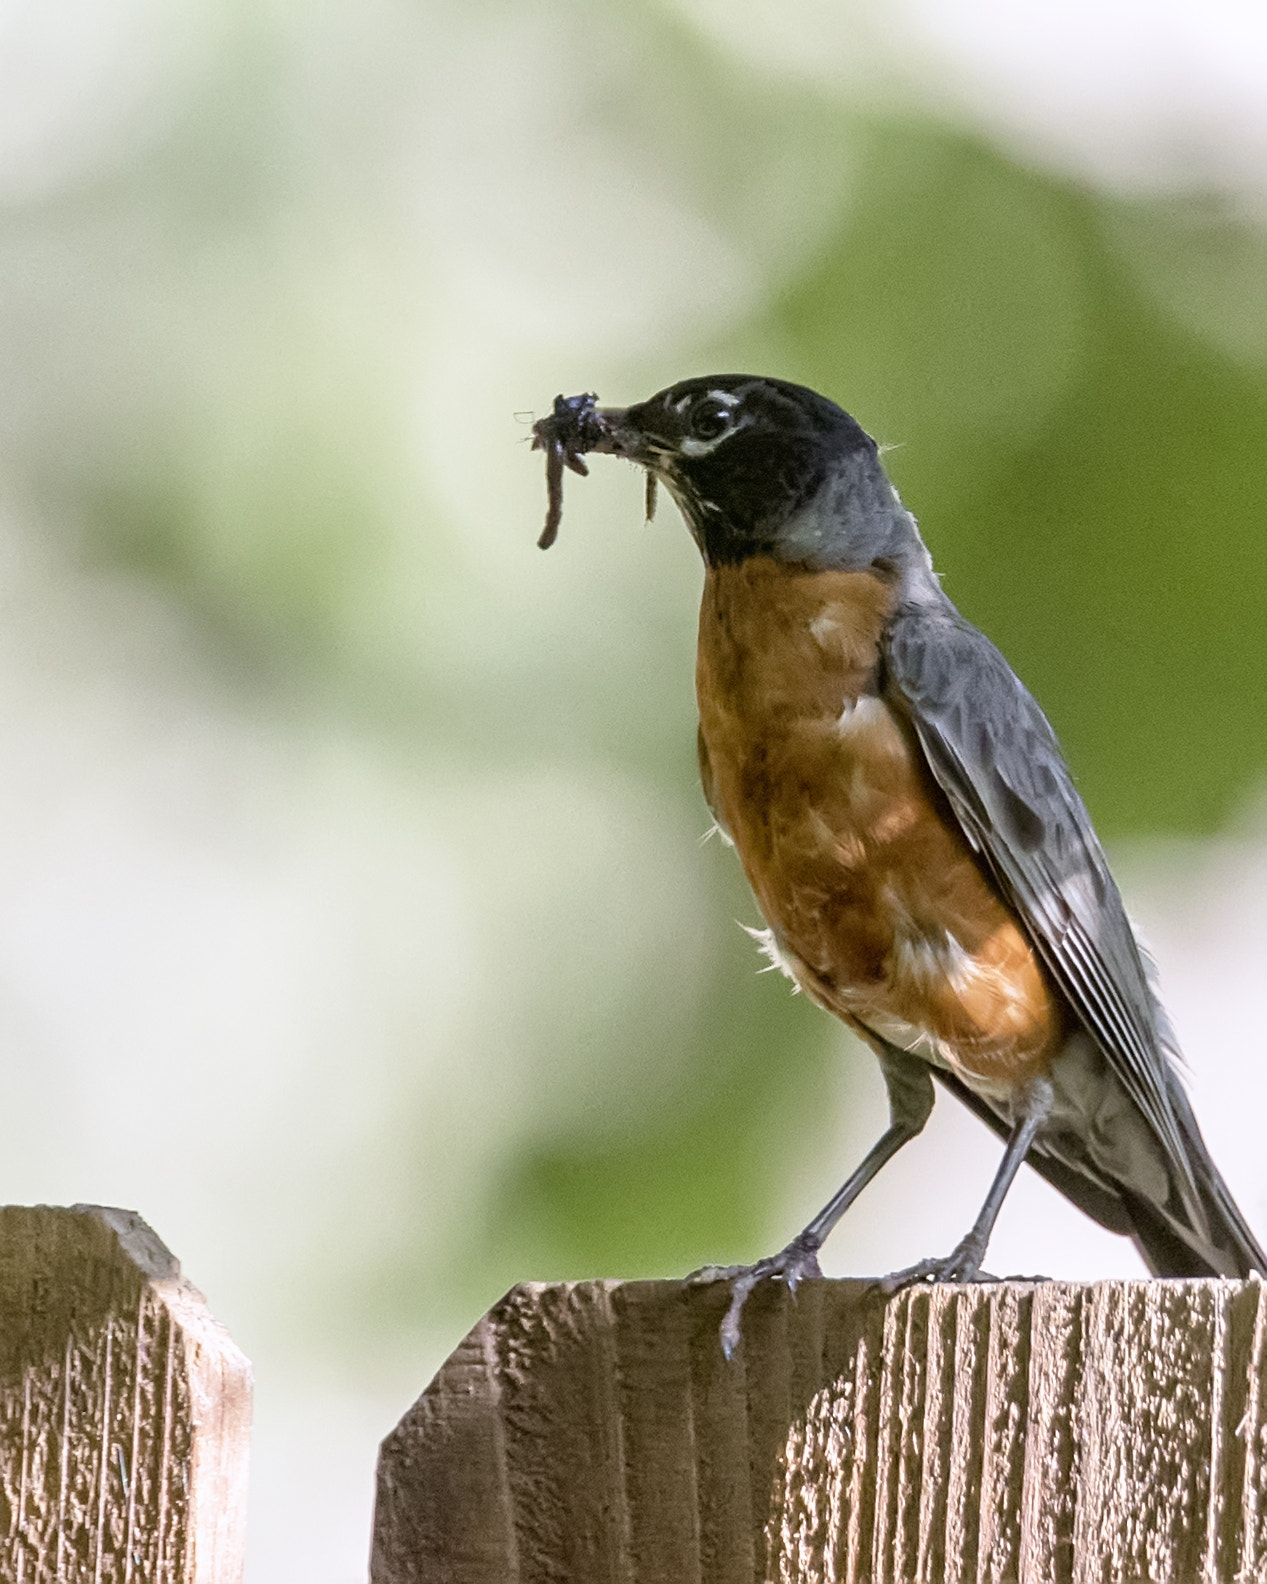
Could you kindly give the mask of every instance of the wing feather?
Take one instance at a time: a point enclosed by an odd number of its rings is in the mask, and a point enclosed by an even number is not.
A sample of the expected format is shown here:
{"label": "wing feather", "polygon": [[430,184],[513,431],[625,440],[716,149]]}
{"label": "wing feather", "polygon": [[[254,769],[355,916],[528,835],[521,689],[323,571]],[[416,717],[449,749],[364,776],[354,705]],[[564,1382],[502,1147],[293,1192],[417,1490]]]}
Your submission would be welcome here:
{"label": "wing feather", "polygon": [[1178,1112],[1187,1110],[1171,1063],[1163,1019],[1149,986],[1141,953],[1098,839],[1047,718],[994,645],[946,602],[945,607],[913,604],[898,608],[885,639],[888,697],[910,720],[934,776],[971,844],[986,860],[1003,892],[1015,907],[1043,961],[1144,1115],[1195,1197],[1196,1189]]}

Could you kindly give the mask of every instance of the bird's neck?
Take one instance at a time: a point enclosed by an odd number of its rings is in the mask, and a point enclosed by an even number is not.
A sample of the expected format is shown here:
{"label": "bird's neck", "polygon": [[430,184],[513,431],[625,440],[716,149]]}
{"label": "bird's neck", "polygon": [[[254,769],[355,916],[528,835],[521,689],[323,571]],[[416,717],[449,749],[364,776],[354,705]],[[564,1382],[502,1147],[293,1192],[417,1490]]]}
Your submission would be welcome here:
{"label": "bird's neck", "polygon": [[856,455],[827,477],[819,490],[804,504],[766,529],[748,527],[742,534],[709,504],[680,498],[679,503],[708,568],[736,567],[757,559],[812,573],[870,574],[893,588],[896,604],[940,602],[944,599],[930,557],[914,521],[876,460],[866,467]]}

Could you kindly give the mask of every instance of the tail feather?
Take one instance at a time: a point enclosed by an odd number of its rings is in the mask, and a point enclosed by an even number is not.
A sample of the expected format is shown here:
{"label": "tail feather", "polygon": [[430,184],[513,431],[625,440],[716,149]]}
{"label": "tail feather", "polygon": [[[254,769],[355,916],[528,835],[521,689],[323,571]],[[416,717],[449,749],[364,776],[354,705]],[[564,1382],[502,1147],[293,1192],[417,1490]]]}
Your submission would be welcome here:
{"label": "tail feather", "polygon": [[1132,1225],[1129,1235],[1152,1275],[1160,1277],[1207,1277],[1246,1276],[1255,1265],[1247,1266],[1239,1251],[1221,1248],[1213,1243],[1182,1236],[1177,1227],[1146,1199],[1125,1192],[1122,1197]]}
{"label": "tail feather", "polygon": [[1253,1272],[1267,1275],[1267,1255],[1254,1235],[1207,1150],[1188,1102],[1176,1083],[1179,1093],[1176,1107],[1191,1180],[1195,1183],[1199,1203],[1189,1208],[1175,1188],[1163,1207],[1134,1192],[1128,1184],[1116,1185],[1132,1224],[1132,1237],[1151,1272],[1159,1277],[1218,1276],[1246,1278]]}

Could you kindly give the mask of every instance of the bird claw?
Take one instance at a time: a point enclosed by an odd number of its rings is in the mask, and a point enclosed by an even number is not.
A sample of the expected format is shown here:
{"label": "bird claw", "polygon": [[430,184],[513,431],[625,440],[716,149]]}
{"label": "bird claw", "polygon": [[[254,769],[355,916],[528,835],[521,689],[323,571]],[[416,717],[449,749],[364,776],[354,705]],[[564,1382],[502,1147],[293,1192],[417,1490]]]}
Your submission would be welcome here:
{"label": "bird claw", "polygon": [[761,1282],[771,1279],[782,1280],[794,1295],[802,1280],[821,1278],[822,1272],[817,1259],[818,1244],[804,1239],[803,1234],[777,1254],[760,1260],[750,1266],[705,1266],[690,1274],[685,1280],[692,1283],[724,1281],[731,1285],[731,1298],[720,1331],[722,1351],[728,1361],[732,1358],[741,1341],[741,1315],[747,1299]]}
{"label": "bird claw", "polygon": [[750,1267],[738,1265],[725,1266],[715,1265],[705,1265],[690,1272],[683,1278],[684,1282],[691,1285],[705,1285],[721,1281],[730,1282],[746,1272]]}
{"label": "bird claw", "polygon": [[969,1233],[947,1256],[928,1258],[882,1278],[877,1284],[884,1293],[892,1295],[907,1287],[922,1283],[996,1283],[1001,1279],[980,1269],[985,1247]]}

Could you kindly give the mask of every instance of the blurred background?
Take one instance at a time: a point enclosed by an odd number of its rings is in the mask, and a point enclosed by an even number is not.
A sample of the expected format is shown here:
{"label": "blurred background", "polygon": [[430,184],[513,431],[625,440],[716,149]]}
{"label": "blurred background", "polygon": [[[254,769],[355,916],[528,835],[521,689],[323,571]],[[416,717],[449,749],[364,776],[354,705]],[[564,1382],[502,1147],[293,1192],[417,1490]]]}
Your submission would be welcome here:
{"label": "blurred background", "polygon": [[[257,1367],[250,1581],[343,1584],[365,1577],[375,1445],[482,1311],[518,1278],[665,1275],[771,1251],[817,1209],[884,1124],[874,1060],[762,966],[738,923],[758,922],[732,855],[712,841],[694,773],[693,633],[700,569],[670,503],[644,527],[640,479],[613,462],[570,484],[559,545],[537,551],[545,482],[527,430],[560,390],[626,403],[689,374],[749,369],[813,383],[874,432],[960,606],[998,641],[1052,715],[1162,971],[1208,1140],[1259,1233],[1267,1233],[1264,1024],[1254,1000],[1267,953],[1267,20],[1248,0],[648,0],[0,1],[0,1191],[8,1202],[116,1202],[148,1217]],[[998,1162],[998,1144],[944,1097],[926,1135],[887,1171],[828,1247],[831,1271],[879,1272],[952,1246]],[[1003,1211],[990,1266],[1077,1276],[1139,1273],[1137,1258],[1026,1174]]]}

